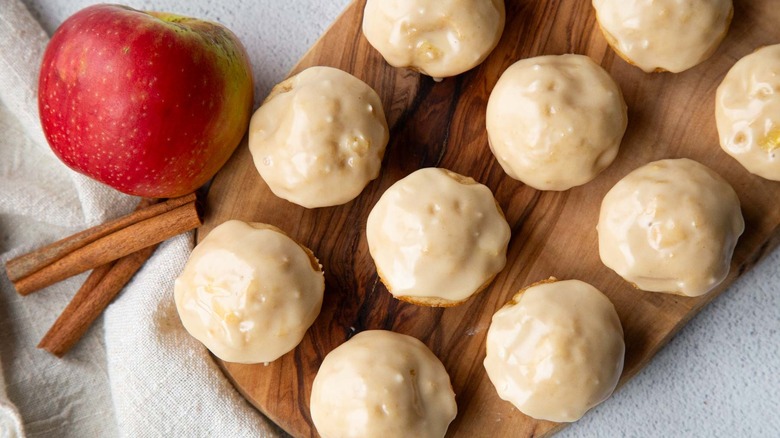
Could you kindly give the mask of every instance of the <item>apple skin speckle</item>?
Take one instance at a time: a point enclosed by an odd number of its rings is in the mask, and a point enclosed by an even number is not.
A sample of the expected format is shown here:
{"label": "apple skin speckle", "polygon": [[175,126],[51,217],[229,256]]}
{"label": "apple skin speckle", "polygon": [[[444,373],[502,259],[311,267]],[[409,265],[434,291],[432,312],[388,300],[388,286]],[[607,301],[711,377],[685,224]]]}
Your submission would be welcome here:
{"label": "apple skin speckle", "polygon": [[69,167],[125,193],[148,197],[173,197],[192,192],[206,182],[222,167],[239,143],[247,129],[253,100],[251,68],[245,50],[235,35],[220,24],[169,14],[138,11],[118,5],[95,5],[81,10],[66,20],[54,34],[44,54],[39,81],[39,109],[43,130],[54,153]]}

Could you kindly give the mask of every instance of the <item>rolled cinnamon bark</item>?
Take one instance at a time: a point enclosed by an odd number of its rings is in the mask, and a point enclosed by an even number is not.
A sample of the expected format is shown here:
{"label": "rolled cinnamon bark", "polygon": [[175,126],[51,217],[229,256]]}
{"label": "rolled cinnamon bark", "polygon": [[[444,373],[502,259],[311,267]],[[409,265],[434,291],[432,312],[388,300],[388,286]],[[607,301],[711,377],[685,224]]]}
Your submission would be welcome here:
{"label": "rolled cinnamon bark", "polygon": [[[72,276],[100,266],[161,242],[171,237],[198,227],[202,224],[201,213],[196,201],[192,201],[157,215],[118,229],[72,251],[50,264],[28,275],[13,282],[18,294],[26,295]],[[147,209],[153,209],[156,205]]]}
{"label": "rolled cinnamon bark", "polygon": [[178,198],[173,198],[161,203],[153,199],[142,199],[135,211],[127,215],[83,231],[19,257],[6,262],[6,270],[9,278],[13,283],[28,276],[62,258],[66,255],[101,238],[137,223],[154,217],[189,203],[196,201],[196,195],[192,193]]}

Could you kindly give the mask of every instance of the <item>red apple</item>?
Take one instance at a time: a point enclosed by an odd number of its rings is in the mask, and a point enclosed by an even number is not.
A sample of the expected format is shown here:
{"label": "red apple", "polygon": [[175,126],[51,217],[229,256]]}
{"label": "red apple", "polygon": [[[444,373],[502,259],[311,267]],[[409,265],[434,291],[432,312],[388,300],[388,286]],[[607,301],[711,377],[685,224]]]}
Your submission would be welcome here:
{"label": "red apple", "polygon": [[144,12],[117,5],[97,5],[83,9],[66,20],[55,32],[44,54],[39,82],[39,109],[43,130],[55,154],[69,167],[125,193],[148,197],[173,197],[191,192],[208,181],[227,160],[247,130],[253,99],[253,85],[251,69],[245,50],[235,35],[220,24],[166,13]]}

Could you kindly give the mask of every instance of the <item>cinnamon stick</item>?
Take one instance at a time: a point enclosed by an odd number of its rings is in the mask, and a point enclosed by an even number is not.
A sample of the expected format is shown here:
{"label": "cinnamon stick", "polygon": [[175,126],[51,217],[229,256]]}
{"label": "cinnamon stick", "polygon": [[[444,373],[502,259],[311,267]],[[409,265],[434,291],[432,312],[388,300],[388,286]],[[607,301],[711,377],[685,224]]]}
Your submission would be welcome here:
{"label": "cinnamon stick", "polygon": [[12,282],[16,282],[38,271],[80,248],[118,231],[145,220],[155,217],[189,203],[196,202],[196,197],[194,193],[177,198],[173,198],[155,205],[153,200],[141,200],[141,208],[130,214],[86,230],[22,256],[8,261],[6,267],[8,277]]}
{"label": "cinnamon stick", "polygon": [[[179,206],[163,213],[153,216],[118,229],[72,251],[50,264],[24,277],[13,282],[19,294],[26,295],[72,276],[97,267],[163,241],[171,237],[200,226],[203,221],[196,201],[192,201]],[[152,206],[138,212],[153,209],[163,203]]]}
{"label": "cinnamon stick", "polygon": [[[142,254],[140,259],[133,253],[118,260],[99,266],[93,270],[62,313],[37,346],[59,357],[67,353],[80,339],[105,308],[122,289],[136,271],[140,269],[147,258],[146,254]],[[157,203],[159,200],[148,198],[142,198],[135,210],[140,210]],[[144,249],[150,256],[153,251],[155,246],[148,250]],[[126,262],[132,261],[130,265]]]}
{"label": "cinnamon stick", "polygon": [[98,317],[154,252],[158,245],[155,244],[119,259],[96,268],[82,286],[65,309],[39,343],[38,348],[43,349],[60,358],[67,353],[81,338]]}

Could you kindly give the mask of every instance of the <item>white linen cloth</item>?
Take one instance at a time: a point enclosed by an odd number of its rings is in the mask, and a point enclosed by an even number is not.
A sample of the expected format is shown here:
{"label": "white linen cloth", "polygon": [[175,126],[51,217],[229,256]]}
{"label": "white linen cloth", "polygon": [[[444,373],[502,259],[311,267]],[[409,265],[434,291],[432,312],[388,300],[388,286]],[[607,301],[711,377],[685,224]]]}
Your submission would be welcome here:
{"label": "white linen cloth", "polygon": [[[273,436],[277,433],[232,389],[202,347],[183,331],[172,302],[172,281],[191,250],[190,235],[166,241],[77,346],[62,360],[34,348],[86,277],[82,275],[26,297],[18,297],[1,269],[0,287],[0,438],[25,436],[30,437],[211,437]],[[780,373],[780,252],[775,252],[699,315],[627,386],[561,434],[568,436],[774,436],[780,428]],[[113,192],[65,168],[48,149],[38,126],[35,88],[38,64],[48,33],[73,12],[98,0],[0,0],[0,262],[130,210],[136,200]],[[259,101],[274,82],[279,81],[350,0],[235,0],[216,2],[209,0],[130,0],[122,2],[141,9],[167,10],[221,21],[237,33],[247,47],[255,72]],[[41,21],[32,18],[24,5]]]}

